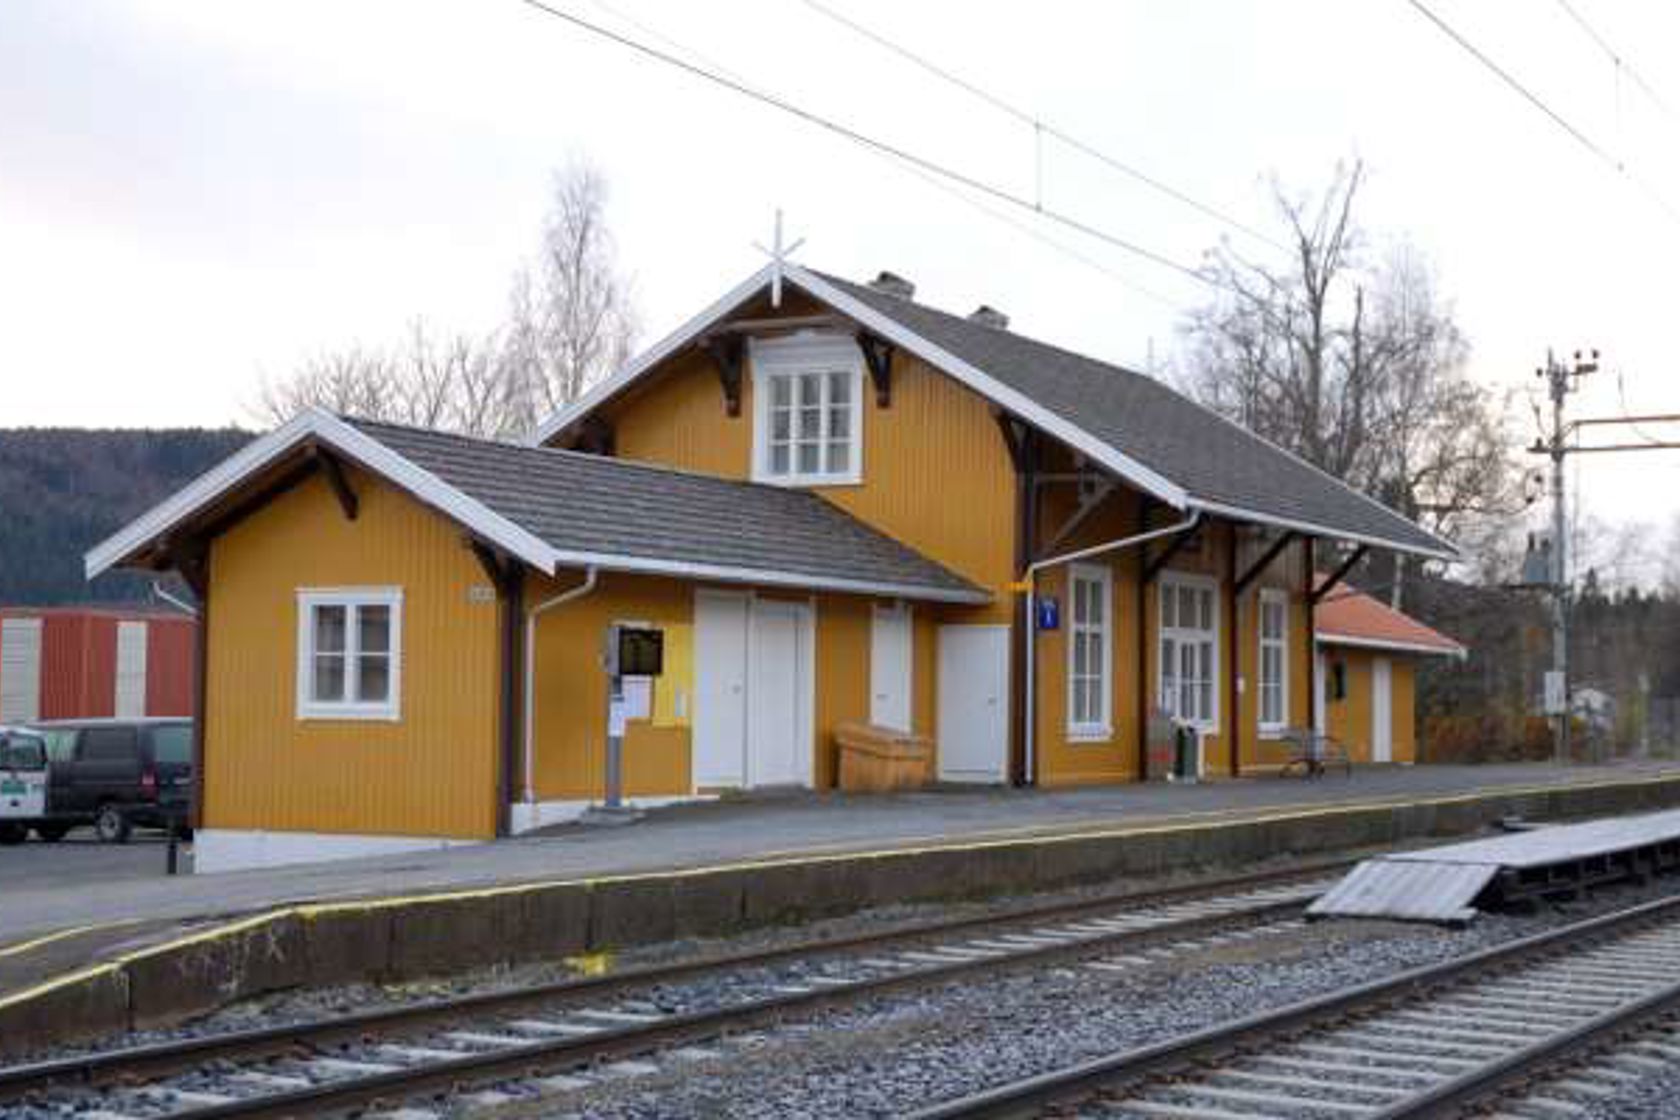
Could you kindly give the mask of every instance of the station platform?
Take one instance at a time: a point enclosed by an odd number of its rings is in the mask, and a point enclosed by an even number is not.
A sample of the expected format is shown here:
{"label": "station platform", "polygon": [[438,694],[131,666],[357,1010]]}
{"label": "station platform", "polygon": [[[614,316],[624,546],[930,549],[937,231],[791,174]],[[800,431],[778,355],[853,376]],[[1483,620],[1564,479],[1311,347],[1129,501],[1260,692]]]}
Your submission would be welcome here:
{"label": "station platform", "polygon": [[30,861],[51,859],[54,845],[32,845],[0,851],[0,1049],[72,1021],[81,1029],[161,1022],[269,989],[374,978],[400,978],[689,937],[717,936],[760,925],[845,913],[876,905],[1053,889],[1099,880],[1146,880],[1176,873],[1234,871],[1271,858],[1312,857],[1471,834],[1500,818],[1577,819],[1680,806],[1680,764],[1650,762],[1598,767],[1528,765],[1381,767],[1315,781],[1267,777],[1184,785],[1132,785],[1047,791],[949,790],[866,796],[815,794],[735,799],[663,809],[630,826],[605,829],[570,825],[497,843],[312,865],[164,878],[159,858],[144,872],[57,876]]}

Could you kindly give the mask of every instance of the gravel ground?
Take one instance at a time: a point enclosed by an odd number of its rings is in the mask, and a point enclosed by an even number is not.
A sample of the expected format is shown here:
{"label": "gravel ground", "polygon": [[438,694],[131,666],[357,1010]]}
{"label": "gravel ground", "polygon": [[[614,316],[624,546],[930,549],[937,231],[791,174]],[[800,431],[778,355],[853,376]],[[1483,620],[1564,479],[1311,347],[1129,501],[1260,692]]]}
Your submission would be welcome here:
{"label": "gravel ground", "polygon": [[[1680,882],[1666,881],[1651,888],[1611,890],[1582,903],[1525,916],[1487,916],[1463,932],[1394,923],[1336,922],[1261,938],[1243,946],[1189,954],[1131,973],[1111,973],[1070,965],[905,994],[816,1016],[777,1031],[713,1046],[721,1056],[693,1061],[660,1061],[657,1074],[611,1080],[572,1094],[492,1109],[500,1117],[583,1116],[605,1120],[680,1117],[780,1118],[889,1116],[1008,1080],[1161,1039],[1421,964],[1427,964],[1680,889]],[[1676,1116],[1672,1097],[1652,1092],[1652,1111],[1604,1112],[1604,1116]]]}

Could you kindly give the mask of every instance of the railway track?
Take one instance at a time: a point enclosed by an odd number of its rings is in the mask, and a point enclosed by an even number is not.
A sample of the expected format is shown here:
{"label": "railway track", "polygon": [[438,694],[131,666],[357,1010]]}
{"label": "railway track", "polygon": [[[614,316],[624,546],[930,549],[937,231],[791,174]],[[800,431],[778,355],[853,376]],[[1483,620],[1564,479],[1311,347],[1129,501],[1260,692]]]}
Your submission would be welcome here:
{"label": "railway track", "polygon": [[1499,1116],[1552,1119],[1586,1113],[1584,1102],[1612,1095],[1632,1079],[1680,1057],[1680,1035],[1672,1019],[1680,1009],[1680,898],[1669,898],[1591,919],[1500,946],[939,1104],[915,1113],[914,1120],[946,1120],[1028,1116],[1134,1117],[1155,1120],[1325,1120],[1364,1117],[1394,1120],[1458,1116],[1470,1110],[1494,1109]]}
{"label": "railway track", "polygon": [[473,1099],[472,1085],[500,1084],[477,1092],[481,1104],[495,1104],[508,1088],[530,1097],[578,1089],[598,1077],[652,1070],[627,1060],[654,1054],[709,1055],[699,1044],[828,1008],[969,976],[1078,958],[1094,968],[1127,969],[1188,948],[1234,942],[1300,923],[1302,910],[1346,865],[1333,865],[1115,898],[1093,899],[714,958],[634,969],[515,990],[476,994],[309,1022],[263,1027],[0,1068],[0,1112],[21,1101],[37,1115],[99,1120],[296,1116],[392,1105],[440,1093]]}

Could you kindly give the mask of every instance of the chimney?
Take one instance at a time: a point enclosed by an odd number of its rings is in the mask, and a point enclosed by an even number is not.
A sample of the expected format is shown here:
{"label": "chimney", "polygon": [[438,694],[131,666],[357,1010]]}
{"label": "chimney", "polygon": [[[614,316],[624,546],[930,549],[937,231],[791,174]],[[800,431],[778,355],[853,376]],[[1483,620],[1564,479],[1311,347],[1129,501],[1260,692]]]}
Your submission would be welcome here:
{"label": "chimney", "polygon": [[916,288],[912,282],[890,271],[882,270],[868,286],[877,291],[905,300],[912,300]]}
{"label": "chimney", "polygon": [[1007,329],[1009,322],[1008,315],[986,304],[982,304],[967,317],[969,321],[1000,330]]}

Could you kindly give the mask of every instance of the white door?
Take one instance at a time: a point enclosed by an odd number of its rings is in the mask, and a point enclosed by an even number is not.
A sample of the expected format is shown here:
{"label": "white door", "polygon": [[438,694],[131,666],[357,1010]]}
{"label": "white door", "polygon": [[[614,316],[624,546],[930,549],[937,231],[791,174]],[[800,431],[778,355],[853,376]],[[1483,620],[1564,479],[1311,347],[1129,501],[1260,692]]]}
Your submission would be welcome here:
{"label": "white door", "polygon": [[147,655],[147,623],[140,621],[120,621],[117,626],[114,713],[118,719],[143,717],[146,713]]}
{"label": "white door", "polygon": [[812,710],[809,612],[804,604],[758,600],[752,602],[747,674],[747,779],[754,786],[811,784],[812,733],[809,719]]}
{"label": "white door", "polygon": [[1326,679],[1327,668],[1325,656],[1321,653],[1315,653],[1314,689],[1313,704],[1313,728],[1320,734],[1328,733],[1325,715]]}
{"label": "white door", "polygon": [[11,618],[0,621],[0,723],[29,722],[40,718],[40,671],[42,632],[42,620],[38,618]]}
{"label": "white door", "polygon": [[1000,783],[1007,780],[1010,712],[1010,629],[1006,626],[950,625],[940,627],[938,657],[938,736],[939,778],[944,781]]}
{"label": "white door", "polygon": [[1387,658],[1374,658],[1372,669],[1372,761],[1385,763],[1392,761],[1392,718],[1391,663]]}
{"label": "white door", "polygon": [[696,787],[738,787],[745,784],[746,704],[746,678],[749,598],[744,593],[703,591],[696,592],[695,619],[696,692],[694,704],[692,760],[693,782]]}
{"label": "white door", "polygon": [[871,700],[870,719],[872,724],[906,732],[912,730],[913,630],[910,609],[906,606],[887,607],[877,606],[873,610],[871,649]]}

